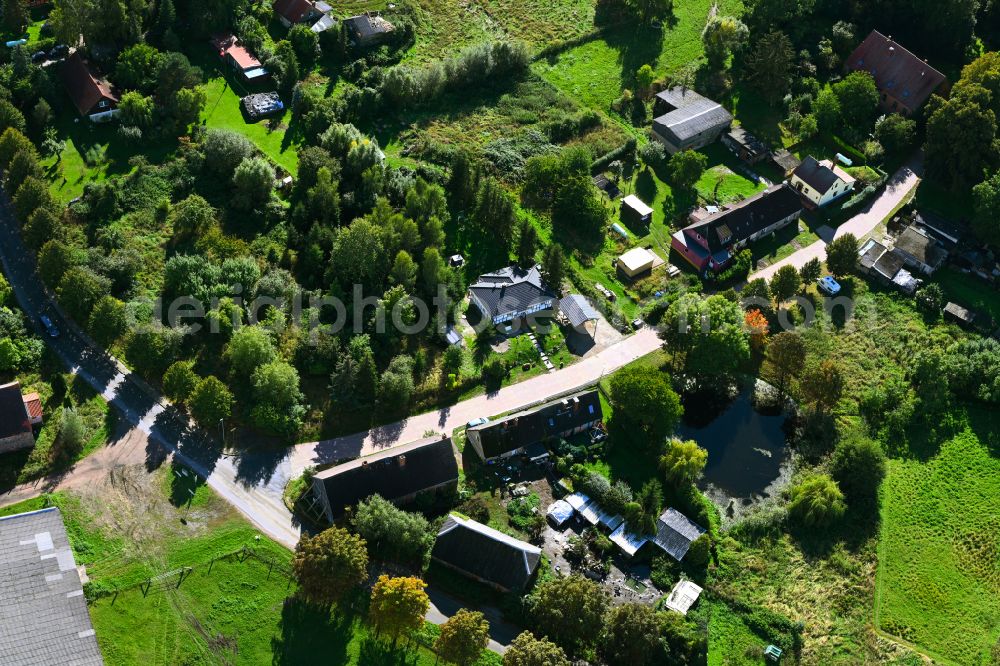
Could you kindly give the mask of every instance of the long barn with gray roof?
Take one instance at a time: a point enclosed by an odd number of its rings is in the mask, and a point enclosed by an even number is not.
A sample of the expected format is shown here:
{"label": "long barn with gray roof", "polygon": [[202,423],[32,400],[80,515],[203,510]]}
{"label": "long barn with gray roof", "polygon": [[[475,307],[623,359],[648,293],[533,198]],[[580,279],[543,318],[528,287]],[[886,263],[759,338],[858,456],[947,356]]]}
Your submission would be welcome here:
{"label": "long barn with gray roof", "polygon": [[720,104],[701,95],[686,87],[678,86],[657,94],[654,106],[654,112],[657,116],[653,123],[653,133],[665,146],[670,154],[685,150],[696,150],[712,143],[731,127],[733,116]]}

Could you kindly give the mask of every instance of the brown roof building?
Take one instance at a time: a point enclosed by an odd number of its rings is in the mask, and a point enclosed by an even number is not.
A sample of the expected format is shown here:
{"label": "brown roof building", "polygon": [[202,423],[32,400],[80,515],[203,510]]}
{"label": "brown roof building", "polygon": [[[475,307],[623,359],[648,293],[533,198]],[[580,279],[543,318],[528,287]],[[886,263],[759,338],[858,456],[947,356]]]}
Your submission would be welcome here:
{"label": "brown roof building", "polygon": [[278,16],[281,23],[287,27],[300,23],[307,22],[320,17],[321,13],[310,0],[276,0],[273,5],[273,10]]}
{"label": "brown roof building", "polygon": [[113,116],[119,102],[119,98],[107,81],[99,79],[95,76],[88,63],[84,60],[79,51],[75,51],[62,65],[61,74],[64,84],[71,99],[81,115],[96,121],[108,120]]}
{"label": "brown roof building", "polygon": [[236,37],[230,33],[215,35],[210,42],[222,60],[231,66],[233,70],[245,80],[249,82],[260,80],[267,77],[268,73],[259,60],[240,44]]}
{"label": "brown roof building", "polygon": [[885,111],[910,115],[919,109],[934,92],[946,93],[949,86],[945,76],[922,59],[891,39],[873,30],[870,35],[855,49],[846,62],[847,68],[853,71],[865,71],[872,75],[880,95],[880,106]]}
{"label": "brown roof building", "polygon": [[42,410],[41,401],[37,393],[22,396],[19,382],[16,381],[0,386],[0,454],[33,447],[35,443],[33,426],[42,423]]}

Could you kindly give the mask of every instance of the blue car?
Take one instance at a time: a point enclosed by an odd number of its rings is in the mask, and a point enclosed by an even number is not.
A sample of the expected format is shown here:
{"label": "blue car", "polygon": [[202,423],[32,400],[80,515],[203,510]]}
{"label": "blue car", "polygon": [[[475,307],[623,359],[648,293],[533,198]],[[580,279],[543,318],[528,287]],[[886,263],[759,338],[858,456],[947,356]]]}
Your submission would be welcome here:
{"label": "blue car", "polygon": [[831,276],[826,276],[818,279],[818,289],[825,294],[829,296],[836,296],[841,291],[841,287],[837,281]]}
{"label": "blue car", "polygon": [[488,423],[489,423],[489,419],[484,417],[480,417],[472,420],[467,423],[467,428],[471,428]]}
{"label": "blue car", "polygon": [[43,314],[39,318],[40,321],[50,338],[59,338],[60,333],[57,327],[56,327],[48,316]]}

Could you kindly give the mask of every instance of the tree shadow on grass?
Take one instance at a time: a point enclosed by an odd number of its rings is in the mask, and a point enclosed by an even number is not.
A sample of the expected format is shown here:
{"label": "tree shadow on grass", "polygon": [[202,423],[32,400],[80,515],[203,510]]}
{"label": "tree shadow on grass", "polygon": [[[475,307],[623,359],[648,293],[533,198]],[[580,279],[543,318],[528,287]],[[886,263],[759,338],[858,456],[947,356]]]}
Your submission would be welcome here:
{"label": "tree shadow on grass", "polygon": [[289,666],[318,662],[334,665],[349,664],[350,660],[347,648],[354,634],[354,623],[350,616],[330,612],[330,610],[309,605],[290,596],[284,603],[280,625],[280,635],[272,638],[272,663],[276,666]]}
{"label": "tree shadow on grass", "polygon": [[384,643],[368,636],[363,640],[357,662],[359,666],[415,666],[419,658],[418,653],[410,650],[404,645],[394,647],[388,643]]}

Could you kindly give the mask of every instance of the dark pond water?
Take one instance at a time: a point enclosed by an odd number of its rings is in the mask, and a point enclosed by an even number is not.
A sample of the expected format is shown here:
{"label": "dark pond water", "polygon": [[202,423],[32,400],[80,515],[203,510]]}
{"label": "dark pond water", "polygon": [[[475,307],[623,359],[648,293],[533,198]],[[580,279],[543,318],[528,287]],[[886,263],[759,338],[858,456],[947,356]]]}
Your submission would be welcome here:
{"label": "dark pond water", "polygon": [[752,390],[752,386],[743,389],[732,401],[715,395],[693,395],[684,399],[685,413],[684,421],[678,429],[678,435],[683,439],[692,439],[708,451],[708,458],[701,485],[712,484],[733,498],[747,498],[762,491],[779,476],[787,454],[786,437],[783,428],[786,416],[761,413],[754,409],[751,398]]}

